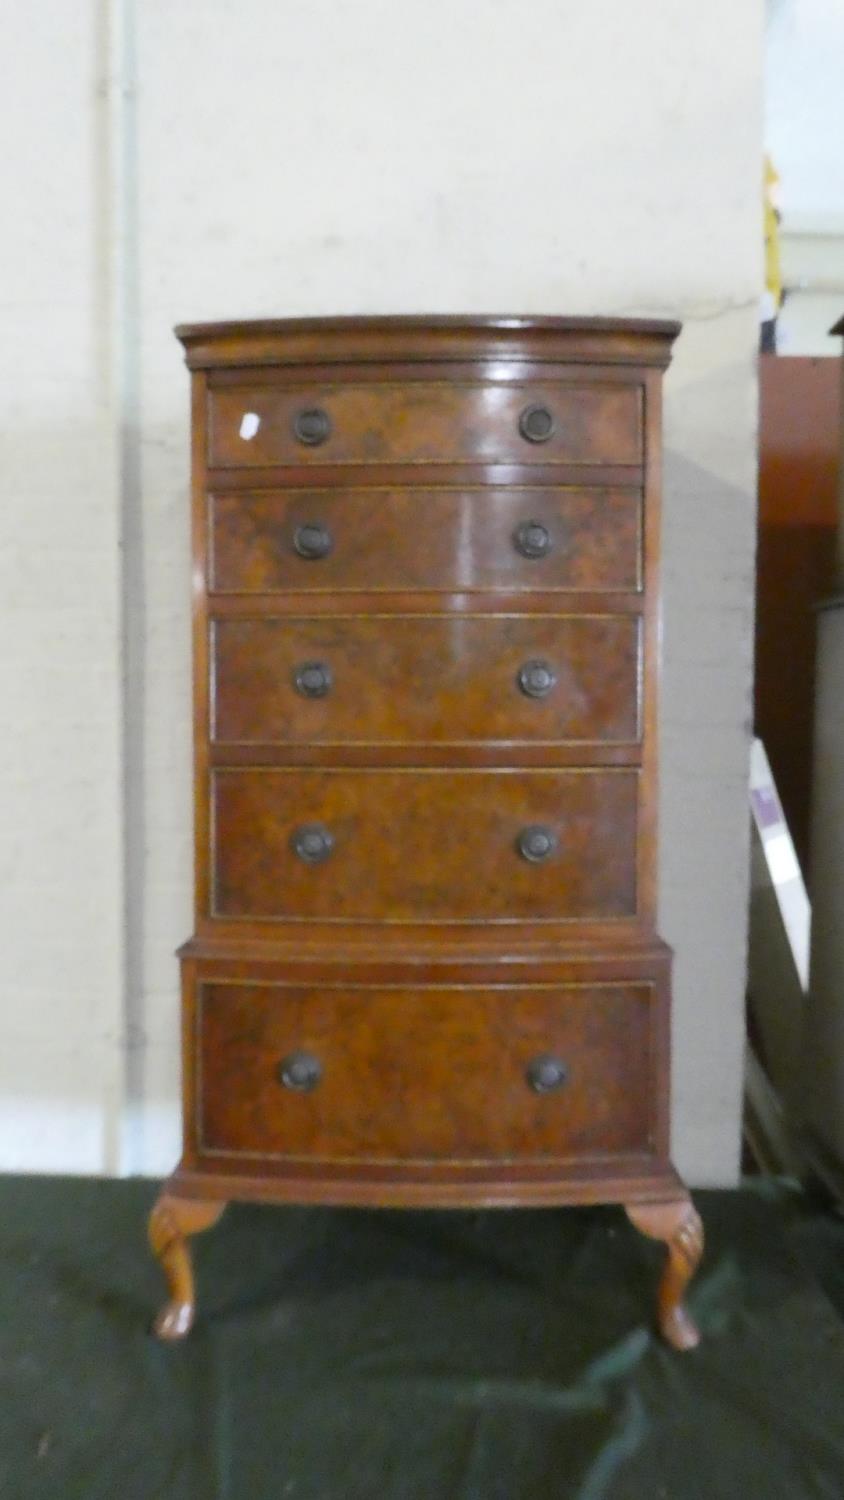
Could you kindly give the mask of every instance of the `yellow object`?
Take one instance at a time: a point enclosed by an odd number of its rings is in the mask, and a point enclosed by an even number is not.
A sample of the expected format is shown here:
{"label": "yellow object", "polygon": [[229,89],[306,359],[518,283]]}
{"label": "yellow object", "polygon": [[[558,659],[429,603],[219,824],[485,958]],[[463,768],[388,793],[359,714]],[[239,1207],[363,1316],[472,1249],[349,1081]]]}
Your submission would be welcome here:
{"label": "yellow object", "polygon": [[772,308],[770,316],[775,318],[782,304],[782,277],[779,236],[779,196],[780,178],[767,153],[764,160],[764,231],[765,253],[765,284]]}

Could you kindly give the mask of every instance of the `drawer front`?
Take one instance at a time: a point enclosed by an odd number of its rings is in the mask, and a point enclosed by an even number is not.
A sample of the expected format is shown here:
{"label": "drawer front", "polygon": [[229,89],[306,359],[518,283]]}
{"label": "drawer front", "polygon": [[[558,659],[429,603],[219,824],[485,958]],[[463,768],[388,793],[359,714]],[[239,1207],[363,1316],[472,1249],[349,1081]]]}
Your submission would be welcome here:
{"label": "drawer front", "polygon": [[641,585],[641,499],[639,489],[504,488],[492,486],[484,490],[438,489],[257,492],[210,497],[211,588],[222,593],[287,591],[532,589],[571,591],[640,589]]}
{"label": "drawer front", "polygon": [[219,620],[213,627],[211,659],[215,739],[221,742],[309,743],[392,742],[448,743],[472,741],[620,743],[638,738],[639,622],[635,617],[461,616],[446,617],[341,617]]}
{"label": "drawer front", "polygon": [[635,770],[519,771],[260,769],[217,770],[212,777],[213,915],[230,918],[445,922],[611,918],[636,914],[636,823],[638,774]]}
{"label": "drawer front", "polygon": [[208,458],[210,466],[222,468],[282,465],[411,463],[640,464],[642,460],[642,388],[632,384],[492,383],[421,382],[344,384],[303,387],[248,385],[211,389],[208,400]]}
{"label": "drawer front", "polygon": [[646,984],[545,988],[298,989],[278,985],[209,984],[200,987],[198,1019],[198,1104],[200,1151],[333,1160],[522,1160],[647,1151],[651,1147],[654,1055],[652,989]]}

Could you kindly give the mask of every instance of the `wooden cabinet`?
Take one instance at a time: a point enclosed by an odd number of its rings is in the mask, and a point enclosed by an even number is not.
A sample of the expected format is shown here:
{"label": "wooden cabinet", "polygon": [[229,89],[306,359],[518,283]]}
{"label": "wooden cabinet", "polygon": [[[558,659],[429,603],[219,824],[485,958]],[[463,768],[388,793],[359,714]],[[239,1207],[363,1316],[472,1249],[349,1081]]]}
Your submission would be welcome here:
{"label": "wooden cabinet", "polygon": [[681,1297],[701,1251],[700,1223],[668,1157],[670,955],[654,929],[659,575],[660,383],[677,325],[636,320],[370,318],[198,326],[178,329],[192,374],[194,591],[196,926],[183,952],[184,1154],[152,1214],[151,1237],[169,1275],[171,1298],[156,1325],[165,1338],[186,1333],[195,1311],[187,1236],[215,1221],[228,1198],[343,1204],[511,1205],[616,1201],[669,1251],[658,1304],[662,1332],[679,1348],[697,1340]]}

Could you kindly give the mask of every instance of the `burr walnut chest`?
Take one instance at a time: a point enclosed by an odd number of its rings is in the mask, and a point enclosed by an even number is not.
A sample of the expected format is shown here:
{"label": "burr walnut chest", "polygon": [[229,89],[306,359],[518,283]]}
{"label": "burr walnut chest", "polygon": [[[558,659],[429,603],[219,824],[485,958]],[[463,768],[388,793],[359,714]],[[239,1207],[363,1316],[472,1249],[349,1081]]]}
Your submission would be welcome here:
{"label": "burr walnut chest", "polygon": [[701,1251],[700,1222],[668,1158],[670,953],[655,931],[661,379],[678,325],[649,321],[501,317],[368,317],[189,326],[178,329],[191,372],[196,919],[194,935],[182,950],[184,1153],[152,1213],[150,1235],[171,1287],[156,1329],[165,1338],[185,1334],[195,1313],[188,1235],[213,1223],[229,1198],[344,1205],[499,1206],[619,1202],[641,1231],[667,1243],[658,1321],[670,1342],[686,1348],[698,1337],[681,1298]]}

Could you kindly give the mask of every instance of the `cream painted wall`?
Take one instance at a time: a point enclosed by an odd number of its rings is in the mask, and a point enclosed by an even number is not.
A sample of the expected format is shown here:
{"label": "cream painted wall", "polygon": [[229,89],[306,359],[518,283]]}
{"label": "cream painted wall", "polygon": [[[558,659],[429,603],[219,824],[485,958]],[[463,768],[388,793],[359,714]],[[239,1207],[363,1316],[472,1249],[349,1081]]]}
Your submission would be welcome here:
{"label": "cream painted wall", "polygon": [[[77,582],[66,548],[37,559],[27,619],[59,616],[63,588],[97,621],[91,639],[66,641],[61,662],[100,685],[88,712],[43,701],[16,738],[24,776],[12,802],[16,825],[37,820],[27,857],[28,891],[12,903],[4,1012],[54,1018],[55,1066],[45,1074],[22,1034],[10,1066],[16,1087],[9,1118],[57,1127],[52,1152],[20,1130],[0,1146],[5,1166],[166,1172],[178,1154],[177,973],[172,951],[190,930],[187,378],[170,328],[178,320],[324,312],[497,310],[675,314],[687,322],[668,384],[662,913],[663,932],[676,947],[675,1158],[695,1182],[731,1181],[737,1168],[747,876],[746,813],[754,504],[754,357],[759,281],[761,5],[722,0],[694,9],[669,0],[561,6],[558,0],[417,0],[313,0],[305,7],[254,0],[155,0],[69,9],[52,0],[53,35],[26,39],[39,89],[21,89],[19,127],[43,130],[44,181],[21,176],[18,198],[35,240],[67,198],[73,226],[66,254],[35,263],[28,314],[18,311],[20,349],[38,349],[20,396],[19,424],[56,456],[45,480],[39,541],[58,523],[76,538],[83,576]],[[64,838],[48,912],[77,935],[72,974],[49,925],[30,917],[60,830]],[[51,648],[22,636],[20,694],[37,691]],[[86,365],[92,338],[113,349],[104,389]],[[26,519],[37,484],[22,467],[16,511]],[[59,75],[75,125],[45,101]],[[94,440],[98,422],[120,443],[107,463]],[[65,736],[54,760],[38,747],[46,729]],[[92,450],[71,465],[80,424]],[[124,667],[123,743],[114,717]],[[95,15],[108,29],[96,60]],[[109,295],[97,292],[104,263],[110,270]],[[86,991],[102,1005],[96,1029]],[[88,756],[107,762],[93,778]]]}
{"label": "cream painted wall", "polygon": [[4,72],[3,233],[0,461],[3,501],[0,511],[0,696],[4,705],[0,784],[0,946],[3,956],[0,984],[0,1166],[12,1169],[99,1171],[118,1167],[124,1070],[122,874],[120,516],[112,328],[111,163],[101,89],[106,39],[98,4],[42,0],[38,6],[4,8]]}

